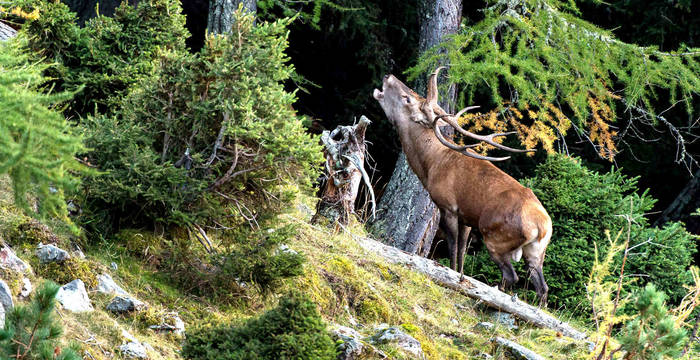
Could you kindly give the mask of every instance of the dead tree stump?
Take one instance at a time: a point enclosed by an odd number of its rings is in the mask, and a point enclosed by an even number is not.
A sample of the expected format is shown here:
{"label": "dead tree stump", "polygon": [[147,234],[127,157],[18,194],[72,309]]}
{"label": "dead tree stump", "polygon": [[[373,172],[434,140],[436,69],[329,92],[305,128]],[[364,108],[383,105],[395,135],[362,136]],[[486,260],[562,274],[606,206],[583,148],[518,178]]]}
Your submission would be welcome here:
{"label": "dead tree stump", "polygon": [[368,174],[364,169],[365,151],[365,134],[367,127],[371,122],[367,117],[362,116],[357,124],[350,126],[338,126],[334,131],[324,131],[321,136],[321,141],[324,147],[326,179],[322,192],[321,198],[317,205],[316,213],[312,219],[315,224],[322,218],[328,219],[332,223],[337,222],[344,225],[348,224],[350,217],[354,212],[354,206],[358,193],[360,183],[364,181],[368,186],[374,211],[375,200]]}

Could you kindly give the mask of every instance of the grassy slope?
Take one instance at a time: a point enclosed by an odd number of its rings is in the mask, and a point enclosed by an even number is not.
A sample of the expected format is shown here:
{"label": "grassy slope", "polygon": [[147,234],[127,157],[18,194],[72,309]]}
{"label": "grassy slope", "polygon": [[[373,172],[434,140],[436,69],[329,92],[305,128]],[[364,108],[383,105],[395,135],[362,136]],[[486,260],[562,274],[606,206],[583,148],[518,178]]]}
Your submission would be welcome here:
{"label": "grassy slope", "polygon": [[[368,254],[358,246],[352,236],[366,236],[360,224],[336,232],[307,224],[313,199],[304,199],[306,204],[300,203],[296,211],[283,215],[285,220],[299,225],[299,235],[289,246],[307,257],[303,276],[288,281],[276,294],[295,288],[306,292],[318,304],[320,312],[327,322],[353,327],[365,335],[372,335],[374,326],[383,323],[401,326],[421,342],[428,359],[469,359],[483,352],[491,354],[497,359],[506,357],[488,341],[496,335],[514,340],[550,359],[585,358],[584,348],[565,338],[559,337],[552,331],[533,328],[522,322],[518,330],[511,331],[499,326],[490,331],[475,329],[474,325],[481,321],[491,321],[488,310],[462,295],[436,285],[424,276],[399,265],[389,265],[373,254]],[[189,327],[204,319],[230,320],[237,321],[259,314],[276,305],[276,296],[265,298],[256,295],[236,304],[220,304],[214,300],[190,295],[179,290],[167,273],[158,272],[142,257],[133,257],[121,244],[103,243],[85,250],[92,272],[106,271],[111,273],[116,282],[138,298],[150,304],[150,309],[144,313],[132,316],[115,316],[103,310],[110,298],[95,292],[89,293],[96,311],[84,315],[59,310],[66,334],[65,341],[77,341],[96,359],[107,359],[123,341],[120,330],[125,329],[142,341],[149,343],[156,350],[150,353],[152,359],[177,359],[181,339],[171,335],[154,333],[147,326],[159,322],[160,316],[171,311],[177,311]],[[0,211],[0,233],[12,244],[11,236],[21,236],[12,228],[26,219],[11,205],[6,182],[0,180]],[[379,348],[395,359],[410,358],[394,348],[384,345]],[[18,247],[18,255],[31,262],[34,245]],[[108,270],[111,262],[118,264],[118,271]]]}

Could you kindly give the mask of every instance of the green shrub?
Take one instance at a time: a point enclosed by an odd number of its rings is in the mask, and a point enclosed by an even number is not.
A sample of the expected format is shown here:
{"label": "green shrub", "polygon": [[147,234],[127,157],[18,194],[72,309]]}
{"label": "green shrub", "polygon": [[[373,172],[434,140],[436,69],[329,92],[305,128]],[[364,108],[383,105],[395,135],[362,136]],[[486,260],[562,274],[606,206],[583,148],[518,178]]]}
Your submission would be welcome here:
{"label": "green shrub", "polygon": [[193,359],[266,359],[275,360],[292,359],[319,360],[336,358],[335,344],[330,337],[313,303],[301,295],[293,294],[281,299],[278,307],[268,311],[259,317],[251,319],[241,326],[221,325],[204,325],[189,331],[182,352],[183,357]]}
{"label": "green shrub", "polygon": [[70,114],[85,116],[94,112],[109,113],[118,107],[121,99],[139,80],[149,77],[154,71],[154,59],[158,49],[185,50],[185,40],[189,35],[184,26],[186,21],[177,0],[156,0],[140,1],[136,7],[124,2],[116,9],[112,18],[100,15],[90,20],[83,28],[78,27],[76,15],[70,12],[67,6],[59,1],[37,0],[20,0],[18,4],[28,11],[38,8],[40,16],[36,19],[27,21],[22,30],[29,36],[29,50],[52,65],[47,74],[54,78],[58,89],[74,90],[82,86],[84,90],[70,103]]}
{"label": "green shrub", "polygon": [[309,188],[321,158],[320,148],[315,138],[307,134],[300,118],[293,112],[294,93],[285,92],[283,84],[294,70],[284,52],[287,46],[286,20],[254,26],[252,17],[238,14],[236,35],[209,37],[200,54],[164,50],[158,53],[154,78],[140,81],[123,103],[116,116],[99,116],[85,121],[87,144],[94,150],[87,154],[89,161],[108,173],[85,183],[84,189],[91,208],[108,209],[124,222],[147,221],[179,225],[214,220],[230,227],[242,225],[256,227],[288,205],[299,188]]}
{"label": "green shrub", "polygon": [[0,329],[0,357],[4,359],[43,360],[80,360],[76,347],[66,348],[58,347],[59,339],[62,333],[59,322],[55,317],[53,312],[55,305],[55,297],[59,289],[59,285],[49,282],[45,282],[37,289],[29,306],[17,305],[6,315],[4,329]]}
{"label": "green shrub", "polygon": [[214,263],[221,270],[219,276],[226,278],[234,277],[242,281],[255,285],[261,292],[266,293],[278,286],[283,279],[301,275],[303,270],[304,257],[293,250],[284,248],[286,242],[296,234],[295,228],[288,225],[283,227],[264,232],[252,232],[245,229],[237,234],[235,242],[223,256],[216,257]]}
{"label": "green shrub", "polygon": [[[547,251],[544,267],[545,278],[550,288],[549,305],[555,308],[562,308],[579,315],[588,314],[585,286],[595,259],[594,245],[604,254],[609,243],[605,239],[605,231],[626,228],[627,223],[623,215],[631,214],[632,221],[630,247],[651,239],[650,243],[638,247],[628,259],[626,273],[638,275],[636,283],[626,284],[625,291],[634,291],[650,281],[669,294],[673,302],[678,302],[684,294],[682,285],[693,281],[688,269],[693,260],[695,237],[687,232],[680,223],[669,224],[662,228],[651,228],[644,216],[656,201],[645,192],[637,193],[637,178],[626,178],[618,169],[605,173],[598,173],[585,168],[579,161],[556,153],[537,167],[534,177],[522,181],[524,185],[531,188],[547,210],[553,221],[553,236]],[[500,281],[500,270],[492,263],[485,249],[472,256],[466,256],[464,271],[484,275],[491,282]],[[522,262],[515,267],[523,279],[527,276],[526,266]]]}

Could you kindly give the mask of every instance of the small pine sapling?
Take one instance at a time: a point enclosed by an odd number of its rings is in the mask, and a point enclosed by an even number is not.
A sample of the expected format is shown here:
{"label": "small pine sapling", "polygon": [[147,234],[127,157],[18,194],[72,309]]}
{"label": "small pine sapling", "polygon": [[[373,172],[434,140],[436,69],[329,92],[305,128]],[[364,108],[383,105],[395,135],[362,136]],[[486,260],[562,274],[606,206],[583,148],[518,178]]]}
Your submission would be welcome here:
{"label": "small pine sapling", "polygon": [[62,329],[54,315],[55,297],[59,290],[59,286],[52,282],[46,281],[38,288],[31,302],[28,306],[17,305],[7,315],[4,329],[0,330],[0,358],[6,359],[11,358],[19,360],[80,360],[76,347],[62,348],[58,346],[58,340],[62,333]]}
{"label": "small pine sapling", "polygon": [[676,358],[680,355],[687,338],[685,330],[676,326],[674,318],[667,309],[665,303],[665,295],[652,284],[648,284],[638,295],[633,305],[638,314],[630,321],[626,325],[619,340],[620,344],[620,350],[625,352],[624,359],[651,359]]}

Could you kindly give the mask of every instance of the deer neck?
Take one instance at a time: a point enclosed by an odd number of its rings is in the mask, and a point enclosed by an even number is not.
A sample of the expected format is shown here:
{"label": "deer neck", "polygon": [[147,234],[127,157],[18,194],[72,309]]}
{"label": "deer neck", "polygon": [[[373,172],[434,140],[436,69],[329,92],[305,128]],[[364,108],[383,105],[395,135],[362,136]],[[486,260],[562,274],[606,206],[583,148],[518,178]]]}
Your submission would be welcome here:
{"label": "deer neck", "polygon": [[432,166],[439,163],[445,149],[436,137],[432,129],[412,121],[408,121],[398,127],[398,131],[403,150],[409,164],[422,183],[425,185],[428,178],[428,174]]}

